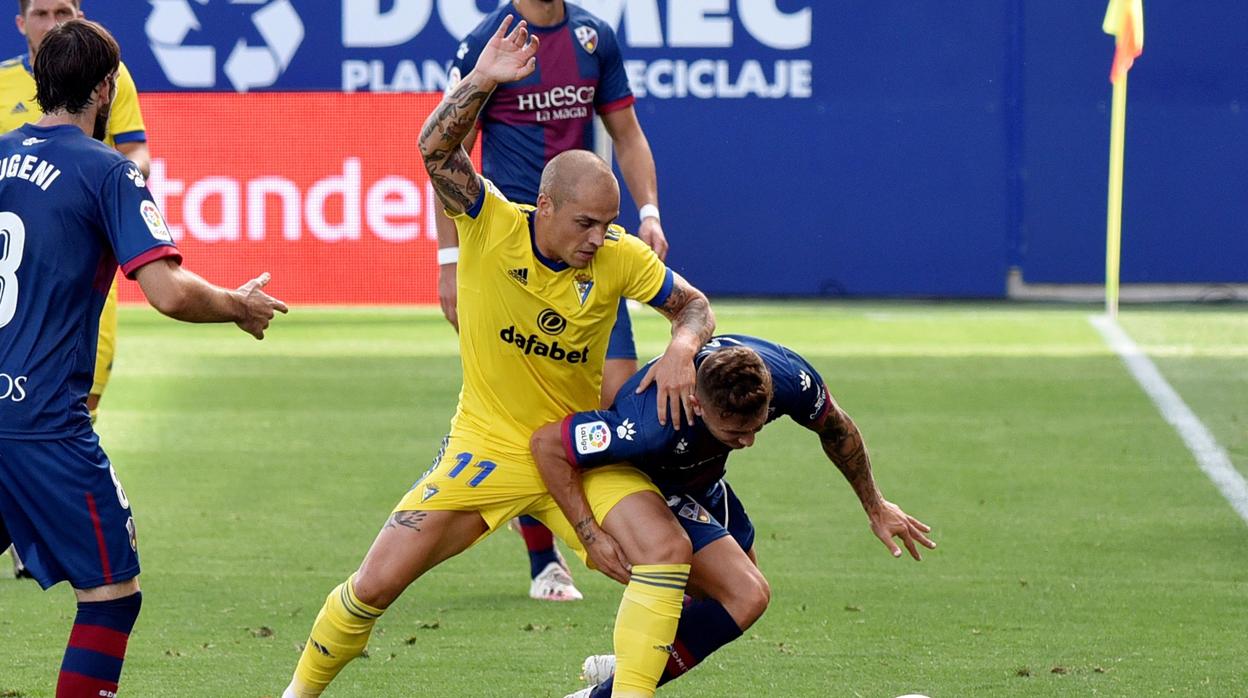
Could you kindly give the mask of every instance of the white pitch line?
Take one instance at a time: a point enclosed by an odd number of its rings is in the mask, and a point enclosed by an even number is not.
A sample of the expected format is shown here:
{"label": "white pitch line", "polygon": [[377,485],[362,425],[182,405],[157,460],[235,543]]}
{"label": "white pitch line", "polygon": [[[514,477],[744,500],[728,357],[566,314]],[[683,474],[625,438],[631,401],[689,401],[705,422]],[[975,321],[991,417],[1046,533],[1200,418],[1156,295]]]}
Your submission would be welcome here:
{"label": "white pitch line", "polygon": [[1150,359],[1118,325],[1115,321],[1107,316],[1101,315],[1088,318],[1108,344],[1122,359],[1130,372],[1159,409],[1164,419],[1173,426],[1194,456],[1200,468],[1210,479],[1243,520],[1248,524],[1248,483],[1232,464],[1227,453],[1217,442],[1212,434],[1163,377]]}

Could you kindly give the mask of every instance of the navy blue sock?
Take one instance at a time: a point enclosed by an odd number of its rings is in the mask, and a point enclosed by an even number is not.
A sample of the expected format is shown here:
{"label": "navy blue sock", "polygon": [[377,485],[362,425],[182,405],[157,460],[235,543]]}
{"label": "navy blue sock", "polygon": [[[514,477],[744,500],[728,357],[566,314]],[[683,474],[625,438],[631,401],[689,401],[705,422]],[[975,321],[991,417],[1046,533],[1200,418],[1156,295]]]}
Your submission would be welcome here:
{"label": "navy blue sock", "polygon": [[[659,681],[662,685],[683,675],[718,649],[741,636],[743,632],[719,602],[709,598],[697,600],[687,599],[679,622],[671,656]],[[612,695],[613,676],[592,690],[590,698],[607,698]]]}
{"label": "navy blue sock", "polygon": [[535,579],[551,562],[558,562],[557,554],[554,547],[553,535],[545,525],[535,518],[525,515],[518,518],[523,539],[524,538],[529,555],[531,568],[530,577]]}
{"label": "navy blue sock", "polygon": [[140,611],[142,596],[140,591],[129,596],[114,600],[98,602],[80,602],[59,675],[56,696],[60,698],[77,698],[81,696],[115,695],[122,670],[129,635]]}

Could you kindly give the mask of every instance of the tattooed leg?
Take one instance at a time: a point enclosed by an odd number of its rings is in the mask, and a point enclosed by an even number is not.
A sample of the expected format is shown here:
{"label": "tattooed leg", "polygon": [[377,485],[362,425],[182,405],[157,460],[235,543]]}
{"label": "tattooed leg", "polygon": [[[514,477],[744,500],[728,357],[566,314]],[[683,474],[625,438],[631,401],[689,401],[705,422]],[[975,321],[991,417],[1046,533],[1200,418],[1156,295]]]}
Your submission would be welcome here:
{"label": "tattooed leg", "polygon": [[426,517],[428,513],[421,511],[400,511],[394,513],[384,526],[384,528],[393,528],[398,526],[402,526],[420,532],[420,524]]}
{"label": "tattooed leg", "polygon": [[385,523],[365,558],[355,578],[354,589],[362,602],[378,608],[386,608],[415,580],[438,564],[468,548],[487,531],[486,523],[476,511],[429,511],[409,510],[395,512]]}

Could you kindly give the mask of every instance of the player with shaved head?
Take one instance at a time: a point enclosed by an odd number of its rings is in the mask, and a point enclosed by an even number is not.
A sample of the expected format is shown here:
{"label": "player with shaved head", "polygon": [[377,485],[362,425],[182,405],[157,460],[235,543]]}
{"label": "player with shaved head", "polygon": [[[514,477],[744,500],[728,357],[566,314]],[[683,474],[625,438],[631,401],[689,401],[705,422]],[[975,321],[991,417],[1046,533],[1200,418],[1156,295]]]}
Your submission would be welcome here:
{"label": "player with shaved head", "polygon": [[[363,652],[377,618],[421,575],[523,513],[537,517],[584,555],[581,539],[545,488],[528,446],[535,429],[565,413],[598,407],[604,358],[620,299],[630,298],[650,304],[672,321],[672,340],[643,381],[655,384],[655,410],[676,425],[691,420],[695,353],[712,334],[715,323],[705,296],[667,268],[647,245],[611,224],[619,213],[619,188],[605,163],[589,152],[567,152],[553,159],[544,172],[535,207],[514,203],[476,172],[462,144],[487,99],[499,85],[522,80],[533,73],[540,40],[509,16],[500,23],[473,68],[430,116],[421,134],[420,147],[433,186],[458,229],[461,251],[458,270],[459,334],[464,382],[450,434],[434,464],[400,500],[356,572],[327,596],[284,698],[318,696],[348,662]],[[633,562],[615,623],[616,689],[620,696],[652,697],[676,630],[690,562],[691,544],[650,480],[634,468],[619,466],[599,469],[584,483],[595,517]],[[606,438],[600,433],[586,436],[592,442]]]}
{"label": "player with shaved head", "polygon": [[[636,233],[663,261],[669,247],[660,221],[656,167],[650,146],[639,122],[619,40],[610,24],[580,5],[558,0],[510,0],[487,15],[461,40],[452,62],[447,89],[453,92],[460,78],[472,70],[482,50],[505,16],[525,20],[529,31],[540,38],[533,74],[492,91],[463,145],[471,152],[477,132],[481,135],[482,172],[510,202],[536,204],[544,165],[557,155],[574,149],[593,150],[609,161],[613,152],[630,196],[639,208]],[[556,548],[551,532],[535,519],[525,516],[514,521],[527,547],[530,566],[529,597],[547,601],[575,601],[583,598]],[[628,306],[621,300],[607,347],[601,391],[602,405],[609,405],[620,385],[637,370],[637,356]],[[440,214],[435,217],[438,229],[439,299],[446,318],[457,328],[457,278],[459,241],[454,222]]]}

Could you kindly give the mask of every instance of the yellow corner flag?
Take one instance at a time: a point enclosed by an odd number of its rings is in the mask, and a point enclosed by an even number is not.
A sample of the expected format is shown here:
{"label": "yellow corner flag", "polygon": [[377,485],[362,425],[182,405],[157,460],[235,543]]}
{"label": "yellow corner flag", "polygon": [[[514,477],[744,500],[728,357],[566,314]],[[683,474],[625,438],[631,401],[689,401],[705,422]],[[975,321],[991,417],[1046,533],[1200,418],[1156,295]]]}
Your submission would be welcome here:
{"label": "yellow corner flag", "polygon": [[1116,49],[1111,72],[1111,81],[1116,82],[1125,75],[1132,66],[1135,59],[1142,54],[1144,39],[1144,30],[1142,0],[1110,0],[1102,27],[1104,32],[1116,37]]}
{"label": "yellow corner flag", "polygon": [[1142,0],[1110,0],[1102,28],[1108,34],[1116,37],[1116,48],[1110,78],[1113,85],[1113,104],[1111,120],[1111,141],[1107,217],[1106,286],[1106,312],[1111,317],[1116,317],[1118,308],[1121,240],[1127,73],[1142,52],[1144,35]]}

